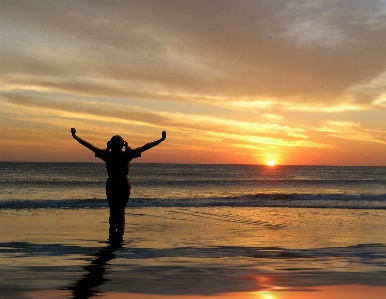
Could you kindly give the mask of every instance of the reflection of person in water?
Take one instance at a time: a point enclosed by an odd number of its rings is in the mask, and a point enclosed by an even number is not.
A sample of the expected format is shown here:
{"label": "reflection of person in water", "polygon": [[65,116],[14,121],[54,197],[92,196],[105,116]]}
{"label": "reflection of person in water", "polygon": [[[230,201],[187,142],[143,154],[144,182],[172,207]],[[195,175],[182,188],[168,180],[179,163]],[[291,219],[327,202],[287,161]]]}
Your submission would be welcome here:
{"label": "reflection of person in water", "polygon": [[69,287],[66,289],[72,290],[74,299],[85,299],[94,297],[100,294],[96,288],[108,280],[104,276],[106,273],[106,266],[110,260],[112,260],[116,257],[114,253],[122,247],[122,244],[118,243],[113,243],[102,249],[96,254],[96,258],[92,260],[90,265],[85,266],[84,268],[87,272],[81,279],[77,281],[75,285]]}
{"label": "reflection of person in water", "polygon": [[[106,164],[108,175],[108,179],[106,185],[106,190],[107,200],[110,207],[110,215],[109,222],[110,226],[109,233],[109,240],[115,242],[115,241],[122,242],[123,238],[125,223],[125,207],[128,201],[130,194],[130,184],[128,179],[129,163],[134,158],[140,157],[142,152],[147,150],[157,145],[166,139],[166,132],[162,131],[162,138],[135,149],[131,149],[121,136],[117,135],[113,136],[110,141],[107,142],[107,149],[99,149],[88,142],[76,136],[76,132],[75,128],[71,128],[71,132],[74,139],[84,146],[95,152],[95,156],[103,160]],[[125,147],[124,151],[121,150]]]}

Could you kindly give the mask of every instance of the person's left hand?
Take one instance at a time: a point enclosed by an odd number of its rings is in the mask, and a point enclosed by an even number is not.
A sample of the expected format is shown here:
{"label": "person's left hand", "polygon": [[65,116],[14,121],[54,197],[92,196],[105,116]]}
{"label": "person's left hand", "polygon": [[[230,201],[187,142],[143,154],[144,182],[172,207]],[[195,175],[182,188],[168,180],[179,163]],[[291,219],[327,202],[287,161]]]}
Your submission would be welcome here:
{"label": "person's left hand", "polygon": [[162,134],[162,138],[163,140],[166,139],[166,131],[163,131]]}

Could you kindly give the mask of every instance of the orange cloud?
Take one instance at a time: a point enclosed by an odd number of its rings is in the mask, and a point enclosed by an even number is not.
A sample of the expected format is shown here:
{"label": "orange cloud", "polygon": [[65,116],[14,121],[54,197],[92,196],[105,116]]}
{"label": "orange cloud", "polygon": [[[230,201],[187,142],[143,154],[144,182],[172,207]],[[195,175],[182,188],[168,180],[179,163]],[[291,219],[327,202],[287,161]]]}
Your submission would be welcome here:
{"label": "orange cloud", "polygon": [[341,121],[327,121],[323,126],[317,129],[317,130],[325,132],[332,136],[340,138],[359,141],[364,142],[371,142],[383,144],[386,144],[386,131],[380,130],[376,130],[363,128],[360,124],[351,122]]}

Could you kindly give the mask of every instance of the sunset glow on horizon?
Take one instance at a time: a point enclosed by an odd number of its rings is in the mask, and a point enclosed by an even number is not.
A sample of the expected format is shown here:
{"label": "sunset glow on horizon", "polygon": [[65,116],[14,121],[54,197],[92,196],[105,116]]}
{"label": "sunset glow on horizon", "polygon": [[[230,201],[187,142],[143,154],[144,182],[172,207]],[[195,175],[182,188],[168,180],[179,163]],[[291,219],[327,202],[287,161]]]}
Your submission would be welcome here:
{"label": "sunset glow on horizon", "polygon": [[268,162],[267,160],[267,165],[270,166],[275,166],[276,165],[275,161],[271,160],[269,160]]}
{"label": "sunset glow on horizon", "polygon": [[103,1],[15,1],[2,1],[0,15],[1,64],[0,133],[0,161],[97,161],[93,154],[72,140],[69,128],[76,127],[79,136],[104,149],[112,135],[120,134],[133,148],[160,138],[163,130],[167,131],[166,142],[145,154],[137,162],[285,165],[386,165],[386,20],[386,4],[383,0],[360,3],[352,1],[329,2],[269,1],[182,1],[124,1],[107,4]]}

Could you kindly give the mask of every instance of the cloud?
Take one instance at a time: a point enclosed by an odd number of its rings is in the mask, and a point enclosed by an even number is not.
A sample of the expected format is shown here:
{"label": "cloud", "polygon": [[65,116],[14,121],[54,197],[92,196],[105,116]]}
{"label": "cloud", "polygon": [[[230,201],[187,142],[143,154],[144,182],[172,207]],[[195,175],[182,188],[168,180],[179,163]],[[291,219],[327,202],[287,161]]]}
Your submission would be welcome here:
{"label": "cloud", "polygon": [[371,102],[373,106],[380,108],[386,108],[386,71],[378,76],[367,82],[362,82],[357,84],[350,87],[350,90],[357,99],[362,102]]}
{"label": "cloud", "polygon": [[[165,99],[165,95],[175,101],[195,101],[200,98],[204,104],[221,105],[223,99],[232,103],[240,101],[252,102],[258,99],[270,98],[278,109],[312,110],[329,107],[333,110],[363,109],[377,103],[373,96],[359,97],[349,88],[363,82],[370,82],[386,71],[386,56],[383,42],[386,38],[385,4],[381,1],[368,1],[364,4],[352,1],[283,1],[209,1],[156,2],[150,1],[116,1],[110,5],[103,1],[40,1],[36,3],[15,0],[3,3],[1,15],[2,57],[2,75],[9,80],[22,74],[35,76],[35,84],[49,88],[59,88],[96,95],[100,93],[105,95],[136,96],[142,98]],[[56,80],[46,80],[51,75],[57,76]],[[142,86],[148,86],[150,92],[145,90]],[[105,78],[105,84],[98,84]],[[114,87],[111,82],[119,83]]]}
{"label": "cloud", "polygon": [[82,117],[86,119],[104,119],[109,121],[113,119],[130,122],[138,122],[151,125],[161,125],[167,121],[167,118],[163,117],[159,114],[141,109],[136,107],[129,107],[122,105],[116,105],[109,103],[94,101],[66,100],[62,101],[58,100],[54,101],[12,94],[8,94],[3,98],[7,99],[5,103],[9,103],[15,105],[15,110],[25,107],[29,108],[33,111],[43,109],[65,116]]}
{"label": "cloud", "polygon": [[103,141],[117,127],[130,131],[139,144],[147,136],[158,133],[158,129],[166,129],[174,134],[173,145],[179,149],[187,148],[188,141],[193,146],[212,149],[212,144],[220,144],[225,158],[235,148],[244,154],[259,155],[281,148],[295,152],[296,147],[319,149],[332,148],[330,135],[355,141],[384,144],[385,123],[382,114],[386,107],[386,2],[380,0],[356,1],[307,0],[233,1],[224,0],[204,1],[119,1],[107,2],[103,0],[33,1],[3,1],[0,13],[0,76],[2,127],[19,132],[30,126],[37,136],[51,126],[64,131],[70,125],[79,125],[95,140]]}
{"label": "cloud", "polygon": [[345,111],[365,110],[369,108],[369,105],[365,105],[348,100],[347,101],[341,100],[333,104],[320,102],[309,102],[297,103],[298,99],[288,99],[287,101],[273,98],[269,99],[250,100],[243,98],[245,99],[234,101],[229,103],[229,106],[237,109],[248,110],[260,111],[265,110],[288,111],[297,111],[314,112],[333,113]]}
{"label": "cloud", "polygon": [[25,108],[30,109],[29,115],[35,111],[47,111],[47,114],[53,113],[57,116],[68,118],[81,118],[87,121],[94,120],[94,121],[117,122],[132,124],[139,124],[168,129],[179,132],[188,133],[205,140],[220,140],[218,143],[232,141],[245,142],[245,144],[258,144],[279,146],[328,147],[327,145],[311,141],[309,137],[304,129],[284,125],[231,120],[225,118],[192,114],[185,114],[160,111],[156,112],[137,107],[110,103],[86,101],[71,101],[67,100],[63,101],[52,101],[41,99],[26,97],[18,95],[7,94],[3,102],[3,114],[7,113],[4,109],[10,105],[14,106],[11,110],[18,111]]}
{"label": "cloud", "polygon": [[324,125],[317,129],[317,130],[321,131],[326,132],[331,136],[345,139],[358,141],[363,142],[370,142],[382,144],[386,144],[386,131],[380,130],[369,129],[363,128],[360,124],[351,122],[339,121],[327,121]]}

